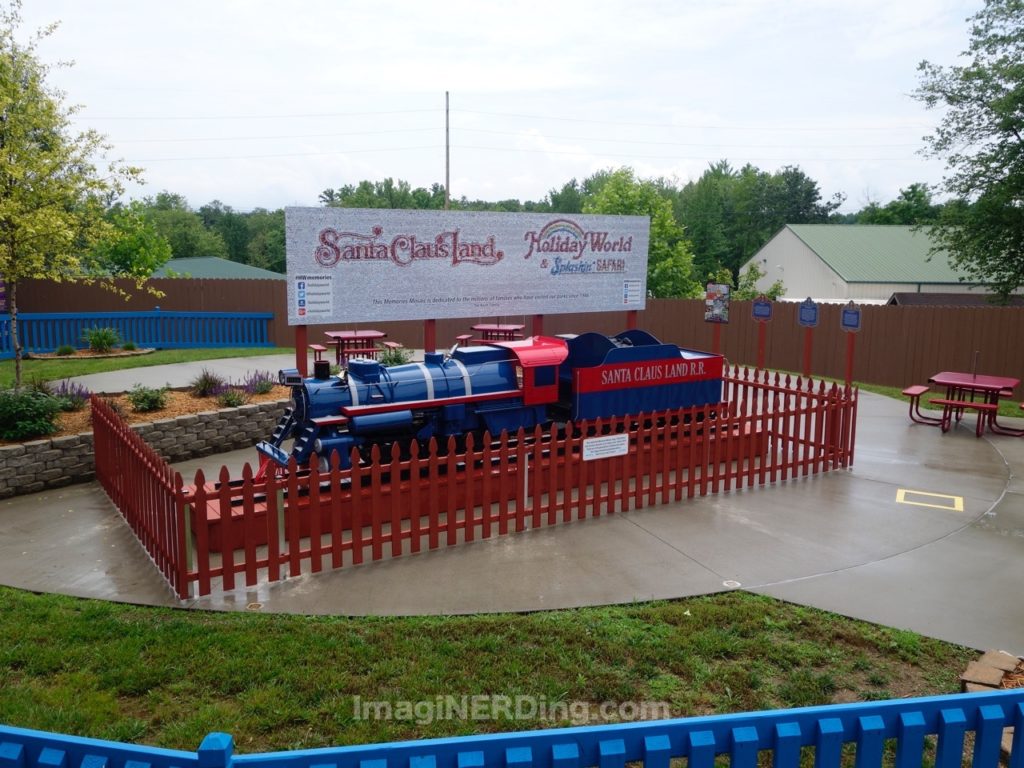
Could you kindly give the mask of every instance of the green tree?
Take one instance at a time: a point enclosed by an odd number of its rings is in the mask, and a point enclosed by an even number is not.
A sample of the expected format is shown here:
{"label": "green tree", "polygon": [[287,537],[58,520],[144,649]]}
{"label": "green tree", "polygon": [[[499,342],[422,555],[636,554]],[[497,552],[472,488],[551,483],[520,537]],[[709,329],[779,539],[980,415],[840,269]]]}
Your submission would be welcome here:
{"label": "green tree", "polygon": [[726,160],[712,165],[697,181],[688,183],[680,192],[677,213],[679,221],[683,222],[688,236],[693,245],[695,271],[698,277],[708,278],[730,260],[730,243],[727,234],[727,228],[732,218],[731,209],[733,203],[731,196],[734,180],[733,172]]}
{"label": "green tree", "polygon": [[113,275],[132,278],[137,281],[144,281],[171,258],[171,248],[168,242],[145,217],[145,208],[141,202],[134,201],[126,206],[117,205],[108,212],[107,217],[111,227],[102,239],[93,245],[90,255],[95,265]]}
{"label": "green tree", "polygon": [[648,257],[648,290],[656,297],[698,297],[701,293],[701,282],[694,276],[692,254],[682,228],[675,220],[671,202],[660,193],[657,185],[649,181],[637,180],[632,169],[624,168],[604,174],[598,191],[584,202],[583,212],[596,214],[645,215],[650,217],[650,233]]}
{"label": "green tree", "polygon": [[574,178],[559,189],[553,189],[549,191],[548,196],[551,211],[556,213],[573,214],[582,214],[584,194],[576,179]]}
{"label": "green tree", "polygon": [[199,208],[198,214],[203,226],[208,230],[219,234],[224,243],[228,258],[235,262],[247,263],[247,257],[249,241],[249,234],[247,222],[248,215],[234,211],[230,206],[226,205],[217,199]]}
{"label": "green tree", "polygon": [[990,285],[1003,300],[1024,283],[1024,3],[1019,0],[986,0],[984,8],[968,20],[971,24],[969,48],[962,54],[966,64],[946,67],[924,61],[919,65],[920,83],[913,96],[930,108],[942,109],[940,124],[927,139],[926,155],[946,158],[947,172],[942,187],[959,202],[945,207],[929,231],[935,244],[933,253],[948,252],[952,265],[964,272],[967,277]]}
{"label": "green tree", "polygon": [[774,281],[767,289],[758,289],[757,282],[767,275],[755,261],[751,261],[746,268],[740,275],[733,297],[738,300],[753,300],[762,295],[774,301],[785,294],[785,287],[783,281],[779,280]]}
{"label": "green tree", "polygon": [[15,354],[15,382],[20,387],[22,374],[22,351],[17,320],[17,293],[20,280],[39,277],[56,281],[95,280],[107,281],[118,276],[144,277],[145,268],[135,269],[137,262],[115,258],[105,261],[102,252],[92,248],[115,230],[115,225],[104,216],[109,203],[122,193],[125,182],[139,179],[140,170],[104,159],[109,148],[100,134],[92,130],[75,132],[70,122],[77,109],[65,103],[63,94],[47,85],[49,67],[38,59],[37,44],[57,28],[54,24],[37,31],[26,44],[16,39],[21,23],[19,2],[0,9],[0,272],[7,284],[12,337]]}
{"label": "green tree", "polygon": [[873,201],[856,214],[856,223],[861,224],[911,225],[934,221],[938,216],[942,206],[933,203],[931,192],[927,184],[914,183],[906,188],[901,189],[898,198],[883,206]]}
{"label": "green tree", "polygon": [[192,210],[183,196],[163,190],[155,196],[145,198],[145,214],[147,219],[170,244],[174,258],[211,257],[228,258],[228,250],[224,240],[220,233],[204,227],[202,217]]}
{"label": "green tree", "polygon": [[286,268],[284,213],[283,208],[274,211],[258,208],[245,217],[248,236],[246,264],[277,272],[284,273]]}

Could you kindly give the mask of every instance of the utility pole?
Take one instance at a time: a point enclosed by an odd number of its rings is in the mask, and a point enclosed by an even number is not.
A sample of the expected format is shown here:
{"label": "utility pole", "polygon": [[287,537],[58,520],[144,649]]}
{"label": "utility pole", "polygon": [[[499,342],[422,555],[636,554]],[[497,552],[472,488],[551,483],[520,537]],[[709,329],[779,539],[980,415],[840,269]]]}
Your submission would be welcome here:
{"label": "utility pole", "polygon": [[450,205],[450,149],[449,126],[449,93],[447,90],[445,93],[445,194],[444,209],[449,211]]}

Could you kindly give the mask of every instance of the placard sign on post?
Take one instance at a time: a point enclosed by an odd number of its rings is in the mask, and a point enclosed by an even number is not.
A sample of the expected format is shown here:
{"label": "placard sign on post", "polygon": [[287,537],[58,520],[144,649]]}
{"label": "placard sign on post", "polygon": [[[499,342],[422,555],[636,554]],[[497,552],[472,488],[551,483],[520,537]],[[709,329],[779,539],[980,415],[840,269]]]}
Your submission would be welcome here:
{"label": "placard sign on post", "polygon": [[804,301],[800,303],[798,313],[798,323],[805,328],[812,328],[817,326],[819,322],[819,309],[818,304],[814,302],[812,298],[808,297]]}
{"label": "placard sign on post", "polygon": [[766,324],[771,321],[773,312],[773,304],[767,297],[762,294],[757,297],[752,303],[752,317],[758,324],[758,338],[757,367],[759,370],[764,368],[765,363],[766,343]]}
{"label": "placard sign on post", "polygon": [[848,388],[852,384],[855,346],[855,334],[861,330],[861,310],[851,301],[842,308],[840,322],[842,330],[847,332],[847,352],[845,383]]}
{"label": "placard sign on post", "polygon": [[645,309],[649,218],[642,216],[611,216],[324,208],[285,208],[289,324],[343,323],[485,316],[535,315],[590,311],[625,311]]}
{"label": "placard sign on post", "polygon": [[798,307],[798,324],[804,327],[803,367],[802,372],[805,377],[809,377],[811,373],[811,361],[813,345],[813,329],[819,324],[819,306],[809,296]]}
{"label": "placard sign on post", "polygon": [[728,323],[729,319],[730,293],[731,287],[727,284],[708,283],[706,287],[705,308],[705,322]]}
{"label": "placard sign on post", "polygon": [[854,333],[859,332],[861,328],[861,310],[851,301],[843,307],[841,314],[841,327],[843,331]]}
{"label": "placard sign on post", "polygon": [[761,295],[752,302],[752,316],[754,320],[761,323],[765,323],[771,321],[773,312],[773,304],[765,295]]}
{"label": "placard sign on post", "polygon": [[713,323],[713,330],[712,351],[717,354],[721,351],[721,325],[729,322],[729,311],[731,286],[727,284],[717,284],[709,282],[706,287],[705,310],[705,322]]}

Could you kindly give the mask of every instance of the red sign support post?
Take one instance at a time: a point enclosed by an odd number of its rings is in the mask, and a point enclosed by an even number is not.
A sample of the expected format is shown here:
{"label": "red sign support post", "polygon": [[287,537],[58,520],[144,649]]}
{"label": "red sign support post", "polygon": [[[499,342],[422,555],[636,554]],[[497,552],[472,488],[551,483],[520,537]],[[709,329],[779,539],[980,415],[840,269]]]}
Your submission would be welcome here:
{"label": "red sign support post", "polygon": [[773,312],[772,302],[762,294],[755,299],[752,304],[752,317],[758,325],[758,338],[757,367],[760,371],[765,365],[766,341],[766,331],[767,323],[771,321]]}
{"label": "red sign support post", "polygon": [[437,347],[436,342],[436,320],[432,319],[424,320],[424,349],[426,353],[435,352]]}
{"label": "red sign support post", "polygon": [[861,310],[851,301],[842,308],[840,319],[842,331],[847,332],[845,385],[849,388],[852,382],[853,373],[855,342],[855,336],[861,327]]}
{"label": "red sign support post", "polygon": [[720,284],[709,282],[706,287],[705,308],[705,322],[713,323],[713,347],[712,351],[716,354],[720,354],[721,342],[721,325],[729,322],[730,291],[732,286],[725,284]]}
{"label": "red sign support post", "polygon": [[308,376],[308,359],[307,355],[308,337],[307,326],[303,325],[299,325],[295,327],[295,351],[296,367],[300,375],[304,378]]}
{"label": "red sign support post", "polygon": [[544,316],[541,314],[532,315],[531,322],[531,336],[539,336],[543,335],[543,320]]}

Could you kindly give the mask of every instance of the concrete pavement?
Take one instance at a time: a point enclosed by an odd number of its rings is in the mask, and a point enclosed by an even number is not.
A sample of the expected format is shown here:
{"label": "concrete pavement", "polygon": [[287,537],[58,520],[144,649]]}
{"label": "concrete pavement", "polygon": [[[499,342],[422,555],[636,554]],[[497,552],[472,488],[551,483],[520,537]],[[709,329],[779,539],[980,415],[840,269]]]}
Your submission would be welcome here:
{"label": "concrete pavement", "polygon": [[137,384],[149,387],[168,386],[172,388],[186,388],[205,369],[212,370],[231,382],[243,380],[247,374],[253,371],[269,371],[276,375],[278,369],[295,367],[294,355],[282,354],[271,354],[252,357],[215,359],[167,365],[149,366],[73,377],[73,381],[86,387],[92,392],[106,394],[125,392]]}
{"label": "concrete pavement", "polygon": [[[183,607],[322,614],[441,614],[532,610],[677,597],[741,588],[977,647],[999,647],[1015,653],[1024,653],[1024,602],[1017,598],[1024,576],[1024,439],[989,435],[979,440],[966,428],[943,435],[938,429],[910,423],[901,402],[862,392],[854,469],[505,537],[281,582],[191,601]],[[160,605],[179,605],[97,485],[91,484],[0,502],[0,583],[40,590]],[[254,449],[179,464],[186,479],[201,465],[207,473],[256,459]],[[255,358],[232,362],[253,371]],[[220,360],[204,364],[226,375]],[[271,371],[293,362],[261,364]]]}

